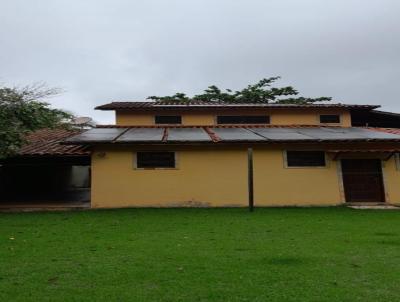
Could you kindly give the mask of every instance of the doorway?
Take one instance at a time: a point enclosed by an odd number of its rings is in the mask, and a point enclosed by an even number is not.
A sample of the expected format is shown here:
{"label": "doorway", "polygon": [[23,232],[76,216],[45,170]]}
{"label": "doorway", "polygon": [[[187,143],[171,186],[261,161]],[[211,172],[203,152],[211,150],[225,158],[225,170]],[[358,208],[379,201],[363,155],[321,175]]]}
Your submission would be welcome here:
{"label": "doorway", "polygon": [[346,202],[385,202],[385,198],[382,171],[381,160],[377,159],[341,159],[343,180]]}

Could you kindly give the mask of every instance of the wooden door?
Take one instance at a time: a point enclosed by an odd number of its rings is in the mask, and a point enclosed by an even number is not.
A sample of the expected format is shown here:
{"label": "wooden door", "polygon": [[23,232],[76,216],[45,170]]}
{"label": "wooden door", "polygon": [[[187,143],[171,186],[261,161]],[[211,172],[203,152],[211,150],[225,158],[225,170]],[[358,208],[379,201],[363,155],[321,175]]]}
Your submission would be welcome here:
{"label": "wooden door", "polygon": [[381,163],[379,159],[341,159],[342,168],[343,182],[346,200],[346,202],[385,202]]}

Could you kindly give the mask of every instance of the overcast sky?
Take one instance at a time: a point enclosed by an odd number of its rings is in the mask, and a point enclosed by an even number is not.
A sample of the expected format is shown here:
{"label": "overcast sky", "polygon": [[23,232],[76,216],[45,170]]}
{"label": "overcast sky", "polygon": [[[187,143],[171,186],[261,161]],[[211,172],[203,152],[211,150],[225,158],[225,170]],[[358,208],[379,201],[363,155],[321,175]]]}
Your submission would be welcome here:
{"label": "overcast sky", "polygon": [[180,91],[190,94],[198,93],[211,84],[224,88],[239,89],[262,78],[279,75],[283,77],[279,85],[294,85],[305,97],[332,96],[336,102],[353,103],[382,104],[384,110],[400,112],[399,84],[400,74],[400,0],[162,0],[0,0],[0,83],[8,85],[24,85],[36,82],[45,82],[49,85],[64,88],[65,94],[49,100],[54,106],[69,110],[80,116],[90,116],[100,123],[114,123],[113,113],[92,110],[95,106],[115,100],[143,100],[150,95],[168,95]]}

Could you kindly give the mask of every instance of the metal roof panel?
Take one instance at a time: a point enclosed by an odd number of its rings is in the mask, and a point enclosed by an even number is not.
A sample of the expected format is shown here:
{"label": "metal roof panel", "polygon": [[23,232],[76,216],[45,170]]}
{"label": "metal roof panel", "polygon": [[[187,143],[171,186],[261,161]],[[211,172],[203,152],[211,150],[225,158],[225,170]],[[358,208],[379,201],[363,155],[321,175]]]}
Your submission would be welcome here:
{"label": "metal roof panel", "polygon": [[126,128],[95,128],[86,131],[80,134],[67,139],[66,138],[66,142],[89,142],[93,141],[100,142],[107,142],[112,141],[116,138],[122,133],[128,129]]}
{"label": "metal roof panel", "polygon": [[211,129],[221,141],[261,141],[266,140],[265,138],[255,133],[244,128],[211,128]]}
{"label": "metal roof panel", "polygon": [[178,142],[183,141],[211,141],[211,139],[207,132],[202,128],[169,128],[168,132],[167,142],[174,141]]}
{"label": "metal roof panel", "polygon": [[252,128],[251,131],[269,140],[312,140],[313,138],[309,136],[299,133],[296,128]]}
{"label": "metal roof panel", "polygon": [[158,142],[162,141],[164,130],[163,128],[132,128],[127,131],[117,138],[116,142],[137,142],[141,141],[146,142]]}

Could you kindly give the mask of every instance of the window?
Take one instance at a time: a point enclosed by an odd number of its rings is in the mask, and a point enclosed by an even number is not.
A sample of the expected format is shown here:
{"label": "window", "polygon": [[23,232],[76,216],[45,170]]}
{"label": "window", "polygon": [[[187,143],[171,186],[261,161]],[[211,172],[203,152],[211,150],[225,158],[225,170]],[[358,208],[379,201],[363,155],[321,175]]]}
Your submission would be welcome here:
{"label": "window", "polygon": [[217,116],[217,124],[269,124],[270,122],[270,117],[266,115],[255,115],[253,116]]}
{"label": "window", "polygon": [[320,115],[320,123],[340,123],[340,115]]}
{"label": "window", "polygon": [[139,168],[175,168],[176,161],[175,158],[175,153],[173,152],[137,152],[136,155],[136,167]]}
{"label": "window", "polygon": [[287,165],[289,167],[323,167],[326,165],[325,158],[325,153],[322,151],[286,151],[286,155]]}
{"label": "window", "polygon": [[181,116],[163,116],[157,115],[159,116],[155,116],[155,123],[158,124],[181,124],[182,120]]}

